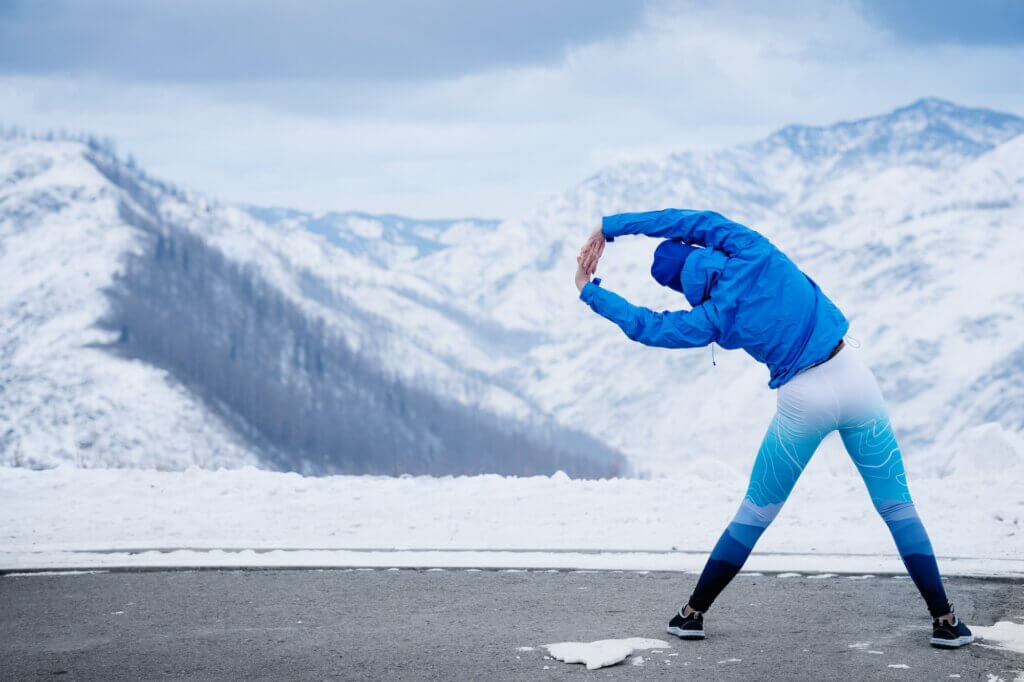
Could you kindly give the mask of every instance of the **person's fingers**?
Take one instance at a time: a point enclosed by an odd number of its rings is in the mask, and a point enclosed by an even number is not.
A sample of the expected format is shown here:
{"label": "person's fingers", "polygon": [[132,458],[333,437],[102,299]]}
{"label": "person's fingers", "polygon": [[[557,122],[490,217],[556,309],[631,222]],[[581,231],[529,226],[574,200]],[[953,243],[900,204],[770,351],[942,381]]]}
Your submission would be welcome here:
{"label": "person's fingers", "polygon": [[592,261],[595,253],[594,248],[589,244],[585,246],[581,254],[582,263],[586,266]]}
{"label": "person's fingers", "polygon": [[595,259],[592,253],[587,256],[583,262],[584,269],[589,273],[593,271],[595,263]]}

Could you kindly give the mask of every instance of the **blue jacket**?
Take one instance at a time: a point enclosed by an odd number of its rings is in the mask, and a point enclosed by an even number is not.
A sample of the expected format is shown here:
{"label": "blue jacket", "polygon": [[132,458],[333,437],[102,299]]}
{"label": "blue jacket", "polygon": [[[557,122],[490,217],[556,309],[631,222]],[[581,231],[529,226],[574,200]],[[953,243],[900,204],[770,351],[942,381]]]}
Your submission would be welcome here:
{"label": "blue jacket", "polygon": [[600,279],[584,285],[579,297],[597,313],[618,324],[629,338],[647,345],[674,348],[699,347],[715,342],[727,349],[741,348],[770,369],[769,387],[778,388],[803,369],[825,360],[849,328],[848,320],[811,279],[761,234],[711,211],[668,209],[661,211],[613,215],[603,218],[602,230],[607,240],[630,233],[679,240],[706,248],[691,253],[685,261],[681,275],[684,294],[693,310],[656,312],[630,303],[615,293],[599,286]]}

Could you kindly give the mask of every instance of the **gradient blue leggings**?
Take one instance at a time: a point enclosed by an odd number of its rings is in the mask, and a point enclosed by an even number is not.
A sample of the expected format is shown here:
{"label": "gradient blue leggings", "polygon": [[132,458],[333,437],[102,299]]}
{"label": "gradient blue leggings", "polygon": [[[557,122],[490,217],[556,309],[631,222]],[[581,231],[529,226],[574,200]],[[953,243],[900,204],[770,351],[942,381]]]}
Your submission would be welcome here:
{"label": "gradient blue leggings", "polygon": [[689,601],[691,608],[705,612],[730,580],[738,573],[762,533],[778,513],[822,439],[836,429],[865,483],[874,505],[889,528],[908,573],[922,595],[932,616],[944,615],[950,611],[930,541],[911,500],[902,459],[877,382],[869,368],[860,361],[853,349],[845,348],[829,361],[800,373],[778,389],[777,412],[771,422],[756,457],[746,495],[736,515],[715,546]]}

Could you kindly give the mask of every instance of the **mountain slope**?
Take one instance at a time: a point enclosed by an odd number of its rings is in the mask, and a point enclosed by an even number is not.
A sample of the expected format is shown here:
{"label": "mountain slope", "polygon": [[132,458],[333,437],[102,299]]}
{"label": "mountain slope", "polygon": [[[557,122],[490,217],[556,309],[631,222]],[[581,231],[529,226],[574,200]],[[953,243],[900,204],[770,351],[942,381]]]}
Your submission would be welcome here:
{"label": "mountain slope", "polygon": [[[317,271],[332,272],[340,265],[349,282],[367,281],[370,270],[356,258],[298,227],[283,232],[240,211],[152,180],[99,148],[79,143],[14,140],[2,144],[4,188],[0,196],[0,261],[7,276],[0,312],[9,339],[1,375],[0,432],[4,434],[0,455],[5,463],[45,466],[68,460],[84,466],[215,466],[253,463],[309,473],[552,473],[560,468],[576,476],[603,476],[627,471],[620,456],[587,436],[559,427],[528,406],[455,367],[438,362],[404,340],[387,321],[350,303],[347,294],[324,283]],[[383,357],[400,358],[420,372],[431,369],[430,382],[380,366]],[[511,405],[503,415],[481,407],[489,401]]]}
{"label": "mountain slope", "polygon": [[[40,466],[69,461],[84,466],[129,466],[135,464],[161,468],[254,464],[258,460],[224,422],[212,414],[179,383],[161,369],[138,362],[114,362],[101,347],[111,336],[93,324],[108,309],[103,291],[113,283],[122,254],[135,248],[135,231],[117,219],[118,195],[86,157],[83,144],[68,142],[38,144],[0,140],[0,175],[4,180],[0,196],[0,270],[2,274],[0,333],[4,340],[0,370],[0,455],[4,463]],[[154,428],[164,437],[153,438]]]}

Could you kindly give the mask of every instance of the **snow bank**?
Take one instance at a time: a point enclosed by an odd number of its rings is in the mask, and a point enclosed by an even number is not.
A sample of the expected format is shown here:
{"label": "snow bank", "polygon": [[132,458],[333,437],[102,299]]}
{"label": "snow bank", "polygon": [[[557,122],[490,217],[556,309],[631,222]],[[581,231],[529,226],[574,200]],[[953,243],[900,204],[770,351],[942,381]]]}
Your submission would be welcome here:
{"label": "snow bank", "polygon": [[951,445],[951,455],[946,465],[946,470],[960,475],[987,478],[996,478],[1010,475],[1015,472],[1019,475],[1024,474],[1024,439],[1018,434],[1005,429],[998,423],[992,422],[980,425],[967,430]]}
{"label": "snow bank", "polygon": [[668,643],[662,640],[642,638],[600,640],[592,642],[564,642],[545,645],[552,657],[569,664],[578,663],[584,664],[589,671],[616,664],[624,660],[636,650],[659,649],[666,649],[671,647]]}
{"label": "snow bank", "polygon": [[[742,499],[746,478],[738,475],[729,480],[676,479],[579,481],[558,475],[550,477],[308,477],[250,469],[212,471],[194,468],[181,472],[124,469],[88,470],[66,466],[44,471],[0,467],[0,566],[10,569],[104,567],[126,565],[278,565],[545,568],[614,568],[626,570],[698,570]],[[856,475],[834,476],[823,467],[807,471],[775,523],[764,533],[748,568],[765,571],[886,573],[903,571],[889,534]],[[1017,476],[981,478],[953,474],[942,479],[913,479],[910,485],[944,571],[966,574],[1024,574],[1024,549],[1019,541],[1024,509]]]}
{"label": "snow bank", "polygon": [[[707,557],[707,551],[679,552],[582,551],[422,550],[343,550],[339,549],[241,550],[204,549],[155,550],[138,549],[129,551],[48,550],[25,552],[0,552],[0,570],[79,569],[83,567],[116,569],[217,567],[304,568],[347,568],[357,570],[376,570],[425,569],[429,571],[498,569],[505,572],[550,571],[568,570],[579,572],[606,570],[648,573],[652,570],[699,573]],[[866,571],[904,578],[902,564],[896,555],[863,555],[804,553],[773,553],[755,552],[745,565],[745,576],[759,576],[766,572],[787,571],[795,567],[813,570],[825,568],[849,574],[846,579],[863,579]],[[949,576],[1024,576],[1024,562],[1017,560],[963,557],[939,557],[943,574]],[[811,579],[816,576],[781,572],[780,577]]]}

